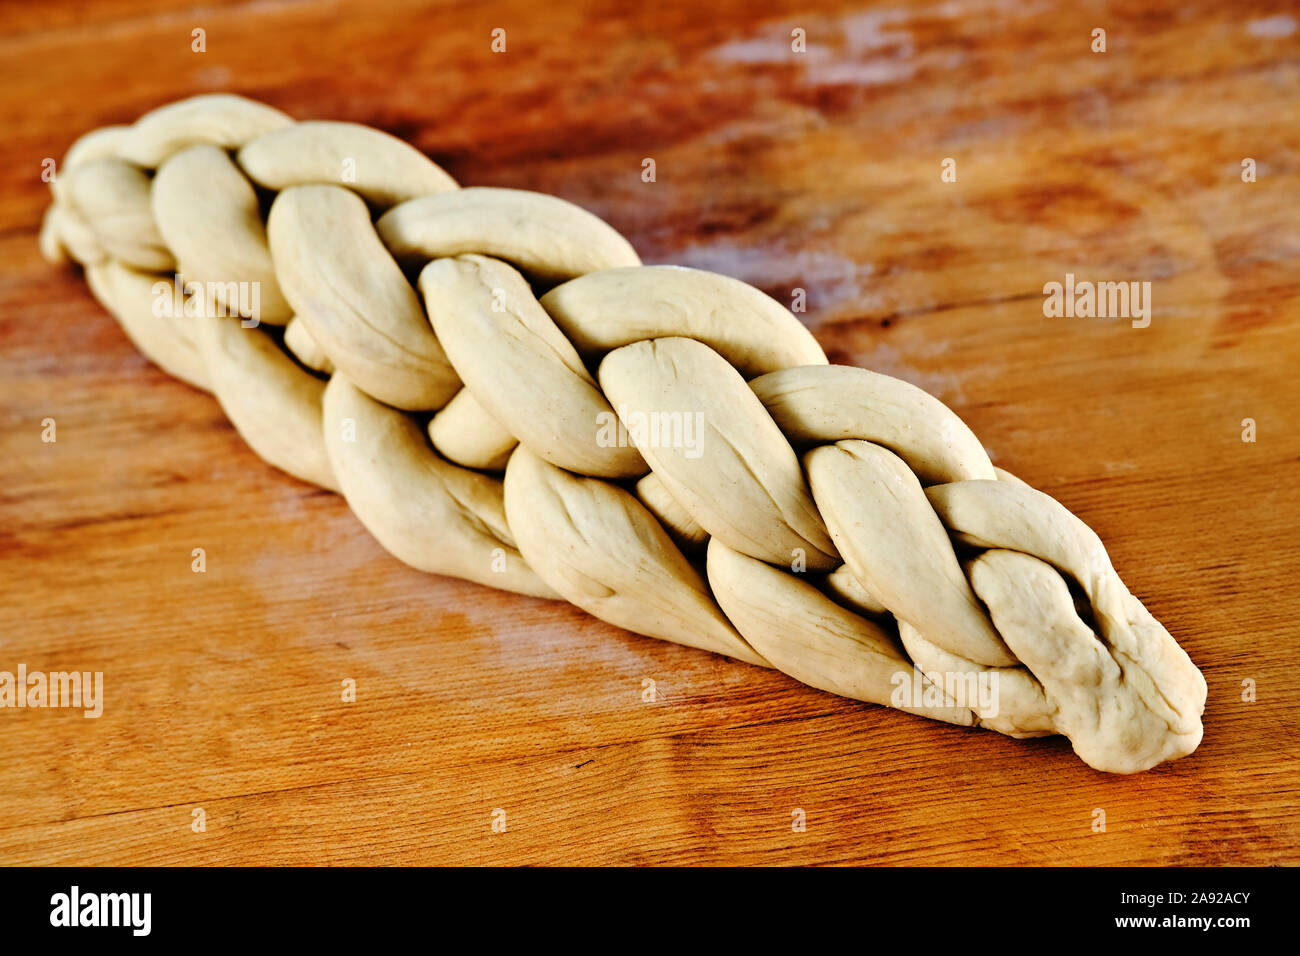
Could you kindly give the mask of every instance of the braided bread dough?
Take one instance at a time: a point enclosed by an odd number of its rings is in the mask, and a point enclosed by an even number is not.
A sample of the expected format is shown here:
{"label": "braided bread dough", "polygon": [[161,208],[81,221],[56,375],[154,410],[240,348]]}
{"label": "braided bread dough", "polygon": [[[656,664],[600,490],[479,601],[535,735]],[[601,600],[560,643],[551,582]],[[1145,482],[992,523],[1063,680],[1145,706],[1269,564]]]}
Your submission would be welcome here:
{"label": "braided bread dough", "polygon": [[[399,139],[355,123],[301,122],[240,96],[199,96],[84,136],[67,152],[40,235],[46,257],[81,263],[93,292],[145,354],[171,374],[212,393],[258,455],[297,478],[340,492],[385,549],[412,566],[534,596],[564,599],[615,625],[781,671],[828,692],[1018,737],[1065,734],[1082,760],[1103,771],[1136,772],[1192,752],[1201,741],[1206,682],[1184,651],[1123,585],[1095,533],[1054,500],[993,466],[977,439],[951,410],[915,386],[862,369],[830,365],[809,331],[778,303],[734,278],[669,266],[643,266],[626,240],[594,215],[555,197],[508,189],[460,188],[443,170]],[[158,299],[179,280],[201,282],[203,315],[158,313]],[[254,316],[240,282],[258,290]]]}

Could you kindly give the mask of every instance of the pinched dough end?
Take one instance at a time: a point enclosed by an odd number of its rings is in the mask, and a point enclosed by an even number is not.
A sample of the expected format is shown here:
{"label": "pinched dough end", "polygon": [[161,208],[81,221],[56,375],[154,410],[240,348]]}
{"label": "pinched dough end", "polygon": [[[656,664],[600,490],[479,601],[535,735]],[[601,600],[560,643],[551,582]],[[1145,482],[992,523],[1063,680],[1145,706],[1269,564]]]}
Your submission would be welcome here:
{"label": "pinched dough end", "polygon": [[1125,620],[1112,620],[1094,630],[1080,618],[1064,578],[1054,568],[1029,554],[992,548],[970,564],[971,581],[1008,646],[1039,682],[1055,711],[1055,729],[1068,737],[1079,757],[1097,770],[1132,774],[1193,752],[1202,740],[1202,719],[1207,689],[1203,676],[1162,625],[1127,591],[1122,594]]}

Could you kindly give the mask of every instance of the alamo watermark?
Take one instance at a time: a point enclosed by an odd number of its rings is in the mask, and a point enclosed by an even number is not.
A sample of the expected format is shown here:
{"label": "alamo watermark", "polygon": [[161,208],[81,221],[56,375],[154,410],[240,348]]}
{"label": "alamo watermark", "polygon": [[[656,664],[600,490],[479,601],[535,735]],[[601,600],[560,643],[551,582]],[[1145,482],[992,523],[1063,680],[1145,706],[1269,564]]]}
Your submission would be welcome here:
{"label": "alamo watermark", "polygon": [[172,282],[158,281],[150,288],[153,295],[152,314],[158,318],[203,317],[238,317],[245,328],[257,327],[260,323],[260,281],[216,281],[202,282],[184,279],[183,274],[175,273]]}
{"label": "alamo watermark", "polygon": [[98,719],[103,713],[103,672],[56,672],[28,671],[26,663],[20,663],[16,672],[0,671],[0,708],[81,708],[86,719]]}
{"label": "alamo watermark", "polygon": [[148,936],[151,931],[151,893],[83,893],[77,885],[72,885],[69,892],[53,894],[50,899],[51,906],[50,925],[54,927],[128,927],[134,936]]}
{"label": "alamo watermark", "polygon": [[981,717],[992,718],[999,715],[999,675],[993,670],[976,671],[922,672],[917,668],[910,671],[898,671],[891,675],[890,681],[893,688],[889,704],[896,708],[932,708],[954,706],[963,707],[976,711]]}
{"label": "alamo watermark", "polygon": [[624,405],[620,405],[616,416],[613,412],[601,412],[596,415],[597,432],[596,440],[599,447],[671,448],[684,449],[685,457],[695,459],[702,457],[702,439],[704,427],[704,413],[683,411],[631,411]]}
{"label": "alamo watermark", "polygon": [[1043,284],[1043,315],[1050,318],[1065,317],[1130,318],[1132,328],[1147,328],[1151,321],[1151,281],[1092,282],[1087,280],[1076,282],[1074,273],[1067,273],[1064,283],[1052,281]]}

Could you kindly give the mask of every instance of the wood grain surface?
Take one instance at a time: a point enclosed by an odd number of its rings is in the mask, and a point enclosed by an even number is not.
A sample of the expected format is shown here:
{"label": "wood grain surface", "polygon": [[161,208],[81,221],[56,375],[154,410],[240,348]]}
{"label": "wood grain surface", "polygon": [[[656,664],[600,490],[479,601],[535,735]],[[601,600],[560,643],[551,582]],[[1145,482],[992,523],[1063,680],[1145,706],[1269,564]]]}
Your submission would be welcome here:
{"label": "wood grain surface", "polygon": [[[0,710],[0,863],[108,864],[577,863],[1204,864],[1297,862],[1300,440],[1300,12],[1294,3],[741,3],[208,2],[3,3],[0,198],[0,669],[103,671],[103,717],[65,710]],[[274,472],[243,445],[212,399],[166,376],[139,355],[72,272],[41,261],[35,235],[48,193],[39,173],[82,132],[194,93],[223,89],[258,97],[298,117],[363,121],[407,138],[465,183],[551,191],[595,211],[628,236],[646,261],[701,266],[745,279],[783,301],[807,289],[806,321],[833,359],[921,384],[961,413],[1001,464],[1060,500],[1101,534],[1123,579],[1203,667],[1209,686],[1204,743],[1193,756],[1131,778],[1090,771],[1061,739],[1019,742],[832,697],[778,674],[611,628],[574,608],[419,573],[388,557],[337,498]],[[1042,286],[1065,277],[1152,282],[1152,323],[1044,317]],[[507,30],[507,52],[489,50],[495,27]],[[790,51],[793,29],[806,30],[807,53]],[[1095,27],[1107,30],[1107,52],[1090,51]],[[943,159],[956,160],[957,182],[940,181]],[[1257,182],[1242,182],[1242,159],[1255,159]],[[657,182],[640,179],[645,157],[656,159]],[[206,30],[206,53],[191,51],[193,29]],[[45,418],[57,421],[57,442],[41,441]],[[207,573],[190,570],[201,546]]]}

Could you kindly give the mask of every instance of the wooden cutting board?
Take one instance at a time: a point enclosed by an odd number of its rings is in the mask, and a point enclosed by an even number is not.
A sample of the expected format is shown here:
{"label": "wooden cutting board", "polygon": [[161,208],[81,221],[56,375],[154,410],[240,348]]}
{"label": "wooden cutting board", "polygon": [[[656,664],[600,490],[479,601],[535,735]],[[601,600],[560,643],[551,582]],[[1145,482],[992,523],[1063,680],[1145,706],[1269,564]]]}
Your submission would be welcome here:
{"label": "wooden cutting board", "polygon": [[[1297,862],[1298,762],[1300,291],[1300,15],[1275,4],[1018,5],[960,0],[909,7],[848,3],[573,4],[315,3],[185,5],[174,0],[113,0],[95,5],[5,5],[0,256],[0,669],[103,671],[103,716],[60,710],[0,710],[0,863],[663,863],[1196,864]],[[414,142],[464,183],[551,191],[593,210],[627,235],[646,260],[704,267],[746,279],[784,302],[806,290],[806,320],[833,360],[896,375],[932,391],[969,421],[999,463],[1060,500],[1101,534],[1122,577],[1204,669],[1209,687],[1204,744],[1192,757],[1131,778],[1090,771],[1061,739],[1019,742],[836,698],[774,673],[620,631],[571,608],[415,572],[386,555],[338,499],[269,469],[242,444],[210,398],[166,377],[137,354],[73,272],[41,261],[35,237],[47,196],[40,169],[82,132],[186,95],[220,89],[251,94],[300,117],[369,122]],[[1151,320],[1045,317],[1043,285],[1070,274],[1081,280],[1151,282]],[[506,53],[491,52],[493,29],[506,30]],[[1091,51],[1096,27],[1107,32],[1107,52]]]}

